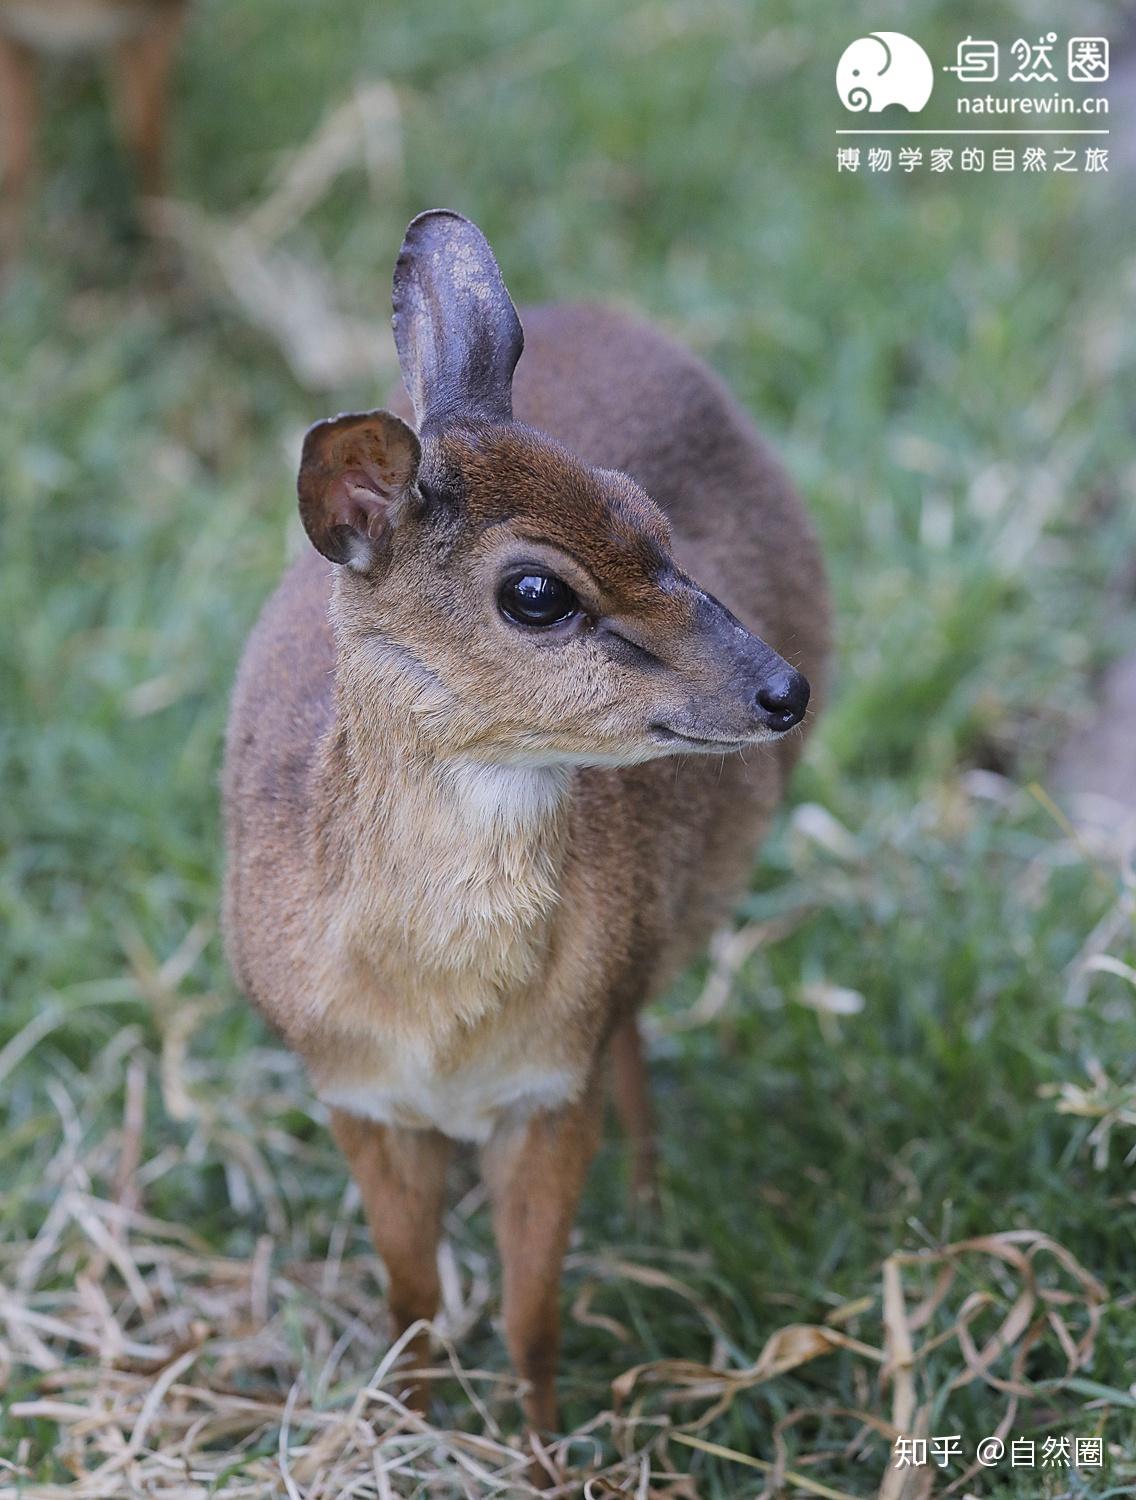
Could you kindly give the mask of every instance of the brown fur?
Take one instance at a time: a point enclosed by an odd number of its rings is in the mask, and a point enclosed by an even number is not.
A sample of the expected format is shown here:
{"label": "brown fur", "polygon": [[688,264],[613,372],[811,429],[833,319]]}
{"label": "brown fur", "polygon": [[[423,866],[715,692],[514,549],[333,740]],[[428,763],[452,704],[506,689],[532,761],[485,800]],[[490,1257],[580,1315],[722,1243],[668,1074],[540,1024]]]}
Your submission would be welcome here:
{"label": "brown fur", "polygon": [[[236,685],[224,777],[229,850],[225,926],[237,980],[307,1063],[315,1086],[334,1106],[334,1131],[360,1181],[377,1246],[387,1262],[396,1332],[437,1306],[433,1261],[444,1130],[481,1139],[504,1270],[506,1335],[514,1362],[531,1385],[525,1412],[536,1426],[553,1426],[560,1260],[599,1127],[601,1061],[613,1031],[622,1113],[637,1146],[636,1188],[649,1192],[652,1126],[635,1015],[698,950],[735,901],[804,739],[800,730],[732,755],[663,755],[642,739],[651,716],[717,740],[733,735],[743,699],[731,641],[754,642],[690,581],[725,599],[745,623],[804,670],[819,689],[828,653],[828,599],[813,533],[787,480],[719,382],[694,358],[642,324],[594,307],[535,308],[524,316],[527,345],[512,392],[516,421],[471,419],[423,436],[420,487],[391,482],[416,456],[391,419],[342,419],[310,435],[300,490],[312,539],[354,564],[338,567],[310,551],[287,574],[251,637]],[[523,638],[495,612],[492,581],[513,554],[555,569],[586,604],[587,620],[564,638]],[[385,444],[382,464],[354,444],[337,469],[327,456],[353,423]],[[478,1102],[514,1078],[529,1090],[478,1115]],[[362,1119],[378,1079],[387,1115]]]}
{"label": "brown fur", "polygon": [[112,83],[119,129],[136,165],[139,188],[146,198],[161,196],[164,189],[165,138],[169,76],[189,0],[0,0],[0,119],[4,129],[3,206],[0,216],[0,257],[12,257],[20,248],[30,190],[35,170],[35,148],[39,122],[38,61],[41,53],[65,50],[111,49]]}

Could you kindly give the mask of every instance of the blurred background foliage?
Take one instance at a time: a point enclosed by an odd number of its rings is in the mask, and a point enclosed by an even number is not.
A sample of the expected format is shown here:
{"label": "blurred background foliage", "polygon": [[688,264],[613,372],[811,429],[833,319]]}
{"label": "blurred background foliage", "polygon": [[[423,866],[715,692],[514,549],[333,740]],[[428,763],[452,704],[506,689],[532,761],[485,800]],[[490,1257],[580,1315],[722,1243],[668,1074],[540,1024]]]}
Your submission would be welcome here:
{"label": "blurred background foliage", "polygon": [[[415,5],[398,0],[200,0],[178,69],[170,178],[196,229],[160,257],[133,234],[131,197],[95,70],[77,62],[49,70],[45,169],[28,258],[0,298],[0,921],[3,925],[0,1044],[48,1015],[39,1043],[5,1069],[2,1225],[12,1237],[34,1232],[50,1196],[59,1122],[44,1089],[61,1079],[82,1110],[85,1069],[127,1022],[154,1048],[166,1022],[140,992],[139,953],[164,960],[200,931],[183,992],[224,997],[193,1038],[218,1095],[241,1090],[243,1062],[264,1036],[232,992],[215,929],[220,864],[216,783],[227,693],[243,638],[297,538],[292,495],[299,432],[318,416],[379,403],[395,369],[386,333],[390,270],[406,221],[424,206],[450,205],[474,217],[491,239],[517,302],[590,297],[638,309],[692,345],[725,376],[783,454],[819,523],[837,599],[839,661],[831,704],[742,916],[774,931],[733,974],[729,1001],[698,1027],[681,1022],[706,973],[691,975],[656,1027],[667,1195],[656,1240],[705,1254],[704,1284],[737,1346],[754,1353],[771,1322],[813,1317],[864,1288],[888,1249],[1030,1224],[1059,1238],[1118,1295],[1132,1291],[1135,1182],[1123,1128],[1096,1166],[1085,1144],[1095,1119],[1057,1113],[1054,1100],[1099,1064],[1123,1100],[1136,1079],[1136,989],[1122,974],[1085,971],[1097,951],[1132,962],[1131,902],[1117,851],[1071,837],[1048,766],[1068,735],[1093,736],[1096,674],[1136,642],[1133,420],[1134,295],[1132,92],[1120,76],[1127,8],[1083,3],[1076,29],[1114,37],[1113,169],[1105,176],[837,174],[834,61],[858,29],[901,27],[942,59],[968,31],[1003,39],[1072,25],[1067,9],[1033,0],[986,5],[878,0],[870,12],[815,0],[589,0]],[[334,110],[376,83],[389,90],[351,165],[272,231],[266,265],[302,265],[328,290],[344,328],[376,326],[373,368],[302,381],[272,330],[291,283],[271,280],[259,316],[207,251],[248,227]],[[264,1225],[230,1201],[224,1171],[182,1168],[152,1183],[150,1212],[187,1219],[228,1254],[246,1253]],[[584,1416],[627,1357],[577,1328],[565,1353],[572,1417]],[[584,1244],[630,1242],[616,1146],[606,1148],[581,1222]],[[682,1315],[630,1288],[608,1294],[651,1354],[692,1353]],[[1094,1378],[1122,1392],[1136,1367],[1136,1318],[1130,1298],[1107,1316]],[[779,1395],[731,1413],[722,1440],[765,1453]],[[291,1186],[293,1240],[330,1192],[325,1173]],[[156,1101],[149,1115],[147,1152],[181,1138]],[[291,1128],[316,1133],[300,1088]],[[122,1112],[114,1090],[99,1094],[98,1120]],[[848,991],[863,1004],[826,1010],[824,995]]]}

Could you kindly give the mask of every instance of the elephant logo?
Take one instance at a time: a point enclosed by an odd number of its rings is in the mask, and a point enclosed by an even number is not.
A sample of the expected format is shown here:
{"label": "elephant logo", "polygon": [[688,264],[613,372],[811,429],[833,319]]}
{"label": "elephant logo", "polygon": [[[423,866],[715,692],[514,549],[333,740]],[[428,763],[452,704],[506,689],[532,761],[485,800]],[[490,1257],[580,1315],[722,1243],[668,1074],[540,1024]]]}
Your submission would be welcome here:
{"label": "elephant logo", "polygon": [[876,113],[893,104],[902,104],[910,113],[924,109],[933,89],[934,73],[929,57],[920,44],[904,34],[891,31],[878,31],[855,41],[846,48],[839,61],[836,72],[836,86],[840,99],[848,110]]}

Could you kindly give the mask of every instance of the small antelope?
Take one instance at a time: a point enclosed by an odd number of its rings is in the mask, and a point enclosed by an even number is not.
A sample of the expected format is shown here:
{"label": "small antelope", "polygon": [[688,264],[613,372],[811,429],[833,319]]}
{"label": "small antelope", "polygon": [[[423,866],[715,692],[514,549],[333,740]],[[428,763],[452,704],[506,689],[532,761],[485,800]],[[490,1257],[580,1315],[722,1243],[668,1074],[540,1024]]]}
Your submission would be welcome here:
{"label": "small antelope", "polygon": [[[718,380],[690,354],[628,317],[587,305],[531,309],[523,329],[486,239],[457,214],[431,210],[411,222],[394,271],[394,333],[409,404],[318,422],[302,444],[299,509],[312,548],[287,573],[249,640],[236,683],[226,750],[227,946],[240,985],[304,1061],[360,1189],[375,1243],[387,1267],[393,1333],[437,1312],[436,1254],[447,1160],[455,1140],[479,1145],[502,1263],[504,1330],[534,1428],[555,1429],[561,1260],[602,1124],[604,1060],[612,1053],[617,1108],[633,1140],[636,1185],[651,1181],[651,1118],[637,1017],[729,913],[801,748],[810,684],[775,644],[818,681],[827,662],[829,625],[825,580],[811,526],[788,482]],[[426,1353],[421,1333],[407,1347],[416,1362]]]}
{"label": "small antelope", "polygon": [[164,145],[169,73],[189,0],[0,0],[0,110],[4,126],[3,198],[0,202],[0,254],[13,255],[20,244],[34,165],[38,115],[37,74],[39,53],[111,48],[114,55],[114,84],[121,132],[137,163],[139,188],[146,197],[160,196],[163,190]]}

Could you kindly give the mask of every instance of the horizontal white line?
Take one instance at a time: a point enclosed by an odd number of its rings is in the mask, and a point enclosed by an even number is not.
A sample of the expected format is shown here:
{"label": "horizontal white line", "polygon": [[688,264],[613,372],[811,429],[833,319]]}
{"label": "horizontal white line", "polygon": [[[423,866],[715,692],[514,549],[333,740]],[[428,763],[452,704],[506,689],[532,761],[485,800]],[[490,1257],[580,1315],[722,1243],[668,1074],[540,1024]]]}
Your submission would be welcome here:
{"label": "horizontal white line", "polygon": [[944,129],[940,130],[928,129],[901,129],[868,129],[864,130],[844,129],[835,130],[837,135],[1107,135],[1111,132],[1107,129]]}

